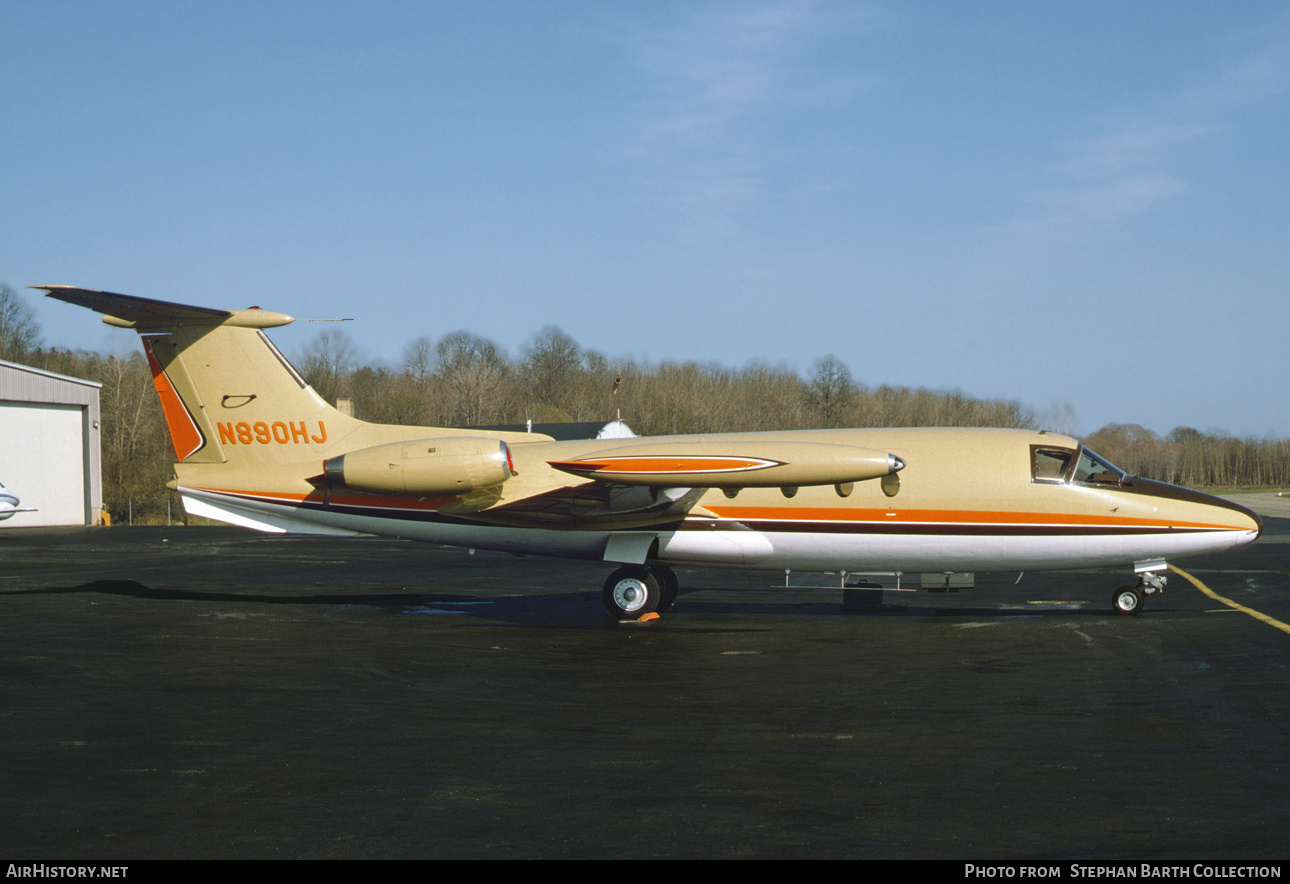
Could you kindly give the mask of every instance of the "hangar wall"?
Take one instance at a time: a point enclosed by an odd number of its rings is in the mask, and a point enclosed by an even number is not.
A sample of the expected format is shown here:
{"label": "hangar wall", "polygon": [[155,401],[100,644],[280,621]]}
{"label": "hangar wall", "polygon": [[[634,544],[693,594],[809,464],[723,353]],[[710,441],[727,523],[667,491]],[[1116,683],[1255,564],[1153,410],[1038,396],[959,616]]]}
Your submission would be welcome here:
{"label": "hangar wall", "polygon": [[101,520],[102,500],[100,449],[100,384],[0,360],[0,483],[20,498],[20,508],[35,508],[35,512],[18,512],[0,522],[0,530],[21,527],[98,524]]}

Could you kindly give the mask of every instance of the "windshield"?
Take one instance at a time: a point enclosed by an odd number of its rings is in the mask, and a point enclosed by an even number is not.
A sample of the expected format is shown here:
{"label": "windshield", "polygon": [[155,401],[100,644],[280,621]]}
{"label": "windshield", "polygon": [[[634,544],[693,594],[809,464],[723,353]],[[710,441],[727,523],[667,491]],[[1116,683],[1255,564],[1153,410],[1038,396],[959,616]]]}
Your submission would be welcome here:
{"label": "windshield", "polygon": [[1074,482],[1093,484],[1123,484],[1126,478],[1126,474],[1106,460],[1085,447],[1081,449],[1077,466],[1073,478]]}
{"label": "windshield", "polygon": [[1128,479],[1124,472],[1086,447],[1074,449],[1031,446],[1032,481],[1053,484],[1072,482],[1084,484],[1122,484]]}

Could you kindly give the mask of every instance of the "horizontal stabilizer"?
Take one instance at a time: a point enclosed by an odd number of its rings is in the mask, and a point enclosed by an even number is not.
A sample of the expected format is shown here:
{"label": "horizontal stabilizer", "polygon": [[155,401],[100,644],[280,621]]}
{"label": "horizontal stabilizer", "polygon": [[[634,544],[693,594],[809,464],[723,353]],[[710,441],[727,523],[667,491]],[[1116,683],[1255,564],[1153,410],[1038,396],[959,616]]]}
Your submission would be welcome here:
{"label": "horizontal stabilizer", "polygon": [[244,310],[222,310],[181,304],[108,292],[82,289],[70,286],[44,285],[30,288],[47,291],[47,296],[104,314],[104,322],[111,325],[142,330],[191,326],[217,326],[224,325],[254,328],[269,328],[285,325],[293,321],[293,317],[255,307]]}

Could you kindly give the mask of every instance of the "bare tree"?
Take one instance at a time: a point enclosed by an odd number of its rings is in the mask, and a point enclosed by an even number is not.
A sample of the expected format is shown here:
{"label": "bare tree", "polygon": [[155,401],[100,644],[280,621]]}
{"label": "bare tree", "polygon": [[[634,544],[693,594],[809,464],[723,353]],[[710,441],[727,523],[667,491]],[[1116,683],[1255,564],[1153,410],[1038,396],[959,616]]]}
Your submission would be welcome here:
{"label": "bare tree", "polygon": [[428,338],[423,336],[417,338],[409,344],[405,350],[404,372],[417,382],[425,382],[432,376],[434,369],[434,346]]}
{"label": "bare tree", "polygon": [[135,351],[126,358],[91,356],[83,361],[78,374],[98,380],[102,385],[100,393],[104,504],[115,519],[125,520],[128,511],[136,521],[159,521],[164,519],[166,492],[164,483],[172,477],[175,454],[164,421],[148,365],[142,353]]}
{"label": "bare tree", "polygon": [[504,421],[508,397],[504,388],[509,372],[509,367],[503,355],[491,341],[460,330],[446,336],[436,346],[437,361],[436,376],[439,380],[440,409],[449,425],[475,425]]}
{"label": "bare tree", "polygon": [[325,401],[334,403],[338,397],[344,397],[349,394],[348,381],[355,367],[352,341],[342,332],[323,332],[317,336],[303,355],[299,368],[303,377]]}
{"label": "bare tree", "polygon": [[583,359],[581,349],[573,338],[555,326],[547,326],[536,338],[519,369],[524,388],[528,416],[538,420],[570,420],[576,396],[576,388],[583,369]]}
{"label": "bare tree", "polygon": [[11,361],[23,361],[36,345],[38,330],[31,312],[15,290],[7,284],[0,283],[0,359]]}
{"label": "bare tree", "polygon": [[857,389],[849,371],[845,365],[830,354],[816,363],[816,372],[807,391],[807,403],[817,414],[824,428],[842,427],[854,406]]}

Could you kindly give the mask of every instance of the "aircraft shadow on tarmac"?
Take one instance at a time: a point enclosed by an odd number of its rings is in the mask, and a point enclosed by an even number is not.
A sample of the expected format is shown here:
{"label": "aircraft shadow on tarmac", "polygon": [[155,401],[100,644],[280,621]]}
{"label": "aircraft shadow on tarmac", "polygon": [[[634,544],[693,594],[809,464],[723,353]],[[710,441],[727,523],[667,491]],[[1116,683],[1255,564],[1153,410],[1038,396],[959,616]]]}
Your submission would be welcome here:
{"label": "aircraft shadow on tarmac", "polygon": [[102,579],[71,587],[55,587],[8,591],[6,595],[49,595],[83,593],[95,593],[163,601],[192,601],[230,603],[234,602],[287,605],[336,605],[399,606],[452,603],[466,603],[477,601],[476,597],[461,594],[423,593],[403,594],[345,593],[301,595],[274,595],[153,588],[134,580]]}
{"label": "aircraft shadow on tarmac", "polygon": [[[626,625],[665,629],[687,615],[738,617],[810,617],[847,615],[853,617],[947,617],[1006,620],[1022,618],[1106,618],[1114,615],[1106,606],[1079,602],[1010,607],[883,604],[844,609],[839,601],[825,601],[818,592],[813,600],[760,600],[748,596],[782,596],[784,590],[704,587],[682,592],[678,606],[648,624],[615,620],[605,614],[598,591],[523,594],[488,597],[458,593],[419,592],[326,592],[306,594],[224,592],[153,587],[130,579],[100,579],[75,586],[12,590],[4,595],[39,595],[96,594],[163,602],[200,602],[243,605],[318,606],[408,615],[463,615],[517,626],[579,628]],[[729,601],[711,597],[728,593]],[[1169,611],[1157,604],[1152,611]],[[701,593],[705,598],[686,598]]]}

